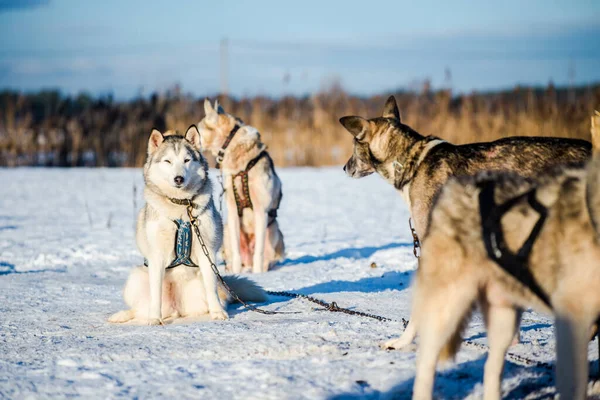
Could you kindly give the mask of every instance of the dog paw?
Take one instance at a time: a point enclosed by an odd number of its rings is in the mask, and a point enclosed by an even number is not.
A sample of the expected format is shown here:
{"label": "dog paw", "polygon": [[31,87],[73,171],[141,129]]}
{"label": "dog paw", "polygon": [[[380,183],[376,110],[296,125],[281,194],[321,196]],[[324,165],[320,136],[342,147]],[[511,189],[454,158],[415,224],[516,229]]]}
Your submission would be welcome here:
{"label": "dog paw", "polygon": [[111,323],[123,323],[129,321],[134,318],[133,314],[131,310],[123,310],[112,315],[108,318],[108,322]]}
{"label": "dog paw", "polygon": [[410,343],[406,343],[402,338],[397,338],[385,342],[381,344],[380,343],[380,348],[384,349],[385,350],[399,350],[404,348],[408,346]]}
{"label": "dog paw", "polygon": [[212,320],[227,320],[229,317],[226,311],[224,310],[217,310],[213,311],[210,311],[210,316]]}
{"label": "dog paw", "polygon": [[147,325],[150,326],[165,325],[164,321],[160,318],[150,318],[149,320],[148,318]]}

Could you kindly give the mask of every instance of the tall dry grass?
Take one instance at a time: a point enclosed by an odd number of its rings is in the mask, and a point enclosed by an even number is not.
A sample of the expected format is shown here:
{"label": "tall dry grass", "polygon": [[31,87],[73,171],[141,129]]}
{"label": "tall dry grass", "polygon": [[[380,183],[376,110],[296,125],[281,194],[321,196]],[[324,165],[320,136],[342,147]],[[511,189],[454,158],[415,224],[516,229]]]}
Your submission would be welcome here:
{"label": "tall dry grass", "polygon": [[[15,92],[0,92],[0,166],[42,165],[47,166],[141,166],[145,158],[147,138],[152,128],[185,130],[190,124],[198,122],[203,116],[203,99],[182,95],[177,89],[167,93],[125,102],[116,102],[110,97],[98,98],[82,95],[76,97],[64,96],[54,91],[26,94]],[[404,121],[422,134],[439,136],[454,143],[486,141],[508,136],[554,136],[590,139],[590,115],[600,107],[600,84],[576,89],[557,89],[550,85],[544,89],[518,88],[508,91],[452,96],[449,91],[431,91],[426,88],[420,93],[400,92],[395,94]],[[337,121],[341,116],[353,114],[368,117],[379,116],[388,93],[367,98],[352,96],[335,86],[325,92],[305,97],[286,97],[275,99],[264,97],[242,98],[218,98],[227,111],[259,129],[278,166],[313,166],[343,164],[350,154],[352,145],[349,135]]]}

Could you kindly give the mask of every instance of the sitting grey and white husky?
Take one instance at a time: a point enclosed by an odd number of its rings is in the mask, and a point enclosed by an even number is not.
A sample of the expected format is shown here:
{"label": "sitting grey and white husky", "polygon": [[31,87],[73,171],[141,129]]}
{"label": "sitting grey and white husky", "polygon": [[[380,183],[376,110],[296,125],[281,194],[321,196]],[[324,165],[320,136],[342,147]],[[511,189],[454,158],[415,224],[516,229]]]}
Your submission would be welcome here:
{"label": "sitting grey and white husky", "polygon": [[[210,314],[210,319],[221,320],[229,318],[225,308],[230,299],[225,289],[219,284],[211,266],[211,262],[205,255],[191,225],[187,209],[191,208],[192,216],[196,219],[211,260],[215,261],[216,253],[222,243],[223,231],[221,218],[214,205],[211,182],[208,176],[208,166],[200,151],[200,137],[196,125],[191,125],[184,136],[169,131],[163,134],[157,130],[152,131],[148,144],[148,155],[144,170],[145,189],[144,194],[146,203],[138,215],[136,238],[138,247],[145,258],[147,266],[136,267],[130,274],[124,290],[124,300],[131,309],[118,312],[109,318],[109,322],[121,323],[133,320],[150,325],[163,324],[165,318],[194,317]],[[228,286],[244,301],[265,301],[266,295],[264,291],[248,279],[228,275],[225,279]]]}

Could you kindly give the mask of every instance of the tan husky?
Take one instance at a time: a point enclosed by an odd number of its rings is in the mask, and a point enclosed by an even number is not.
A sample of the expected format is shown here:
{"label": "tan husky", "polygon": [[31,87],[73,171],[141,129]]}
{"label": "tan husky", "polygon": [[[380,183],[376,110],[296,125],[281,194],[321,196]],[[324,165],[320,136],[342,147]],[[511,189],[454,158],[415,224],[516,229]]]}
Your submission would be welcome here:
{"label": "tan husky", "polygon": [[267,272],[272,265],[284,257],[285,248],[282,234],[277,221],[277,212],[282,196],[282,184],[274,168],[273,162],[260,138],[259,132],[254,128],[244,124],[238,119],[226,113],[216,101],[214,107],[207,98],[204,104],[205,116],[199,124],[202,146],[216,156],[224,177],[225,198],[228,212],[223,245],[225,260],[229,269],[236,273],[241,272],[243,266],[252,268],[253,273]]}
{"label": "tan husky", "polygon": [[430,399],[432,394],[437,359],[454,355],[461,343],[460,332],[468,322],[473,306],[478,305],[483,312],[488,333],[489,352],[484,371],[484,399],[499,399],[501,392],[501,378],[505,354],[519,325],[520,310],[531,307],[542,312],[551,312],[556,316],[557,348],[556,385],[563,399],[582,399],[586,396],[588,372],[587,347],[592,327],[600,315],[600,238],[598,229],[600,221],[600,158],[594,158],[587,167],[565,167],[543,175],[536,183],[516,175],[485,173],[473,178],[451,179],[442,189],[434,202],[428,230],[424,239],[420,265],[416,275],[410,326],[399,340],[388,342],[389,347],[398,348],[410,343],[417,333],[420,337],[413,399]]}

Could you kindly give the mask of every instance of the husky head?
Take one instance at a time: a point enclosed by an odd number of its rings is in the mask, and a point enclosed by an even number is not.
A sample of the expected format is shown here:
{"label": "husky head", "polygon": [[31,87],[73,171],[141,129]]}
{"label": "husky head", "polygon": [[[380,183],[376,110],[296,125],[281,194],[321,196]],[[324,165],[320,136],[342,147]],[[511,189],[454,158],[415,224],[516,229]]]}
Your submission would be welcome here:
{"label": "husky head", "polygon": [[394,171],[403,167],[402,159],[412,142],[421,136],[406,125],[402,124],[399,111],[394,97],[390,96],[386,102],[382,117],[373,118],[368,120],[358,116],[346,116],[341,118],[340,123],[354,136],[354,145],[353,154],[344,167],[346,174],[353,178],[361,178],[377,172],[387,180],[394,184]]}
{"label": "husky head", "polygon": [[217,101],[212,106],[208,99],[205,99],[204,106],[205,116],[198,125],[201,143],[202,148],[209,150],[216,156],[221,148],[227,137],[238,121],[236,118],[229,114],[227,114]]}
{"label": "husky head", "polygon": [[148,142],[148,155],[144,170],[144,176],[146,183],[152,190],[168,197],[182,199],[190,198],[204,187],[208,181],[208,167],[205,158],[201,155],[200,136],[196,126],[192,125],[188,129],[184,137],[171,132],[162,133],[154,128]]}

